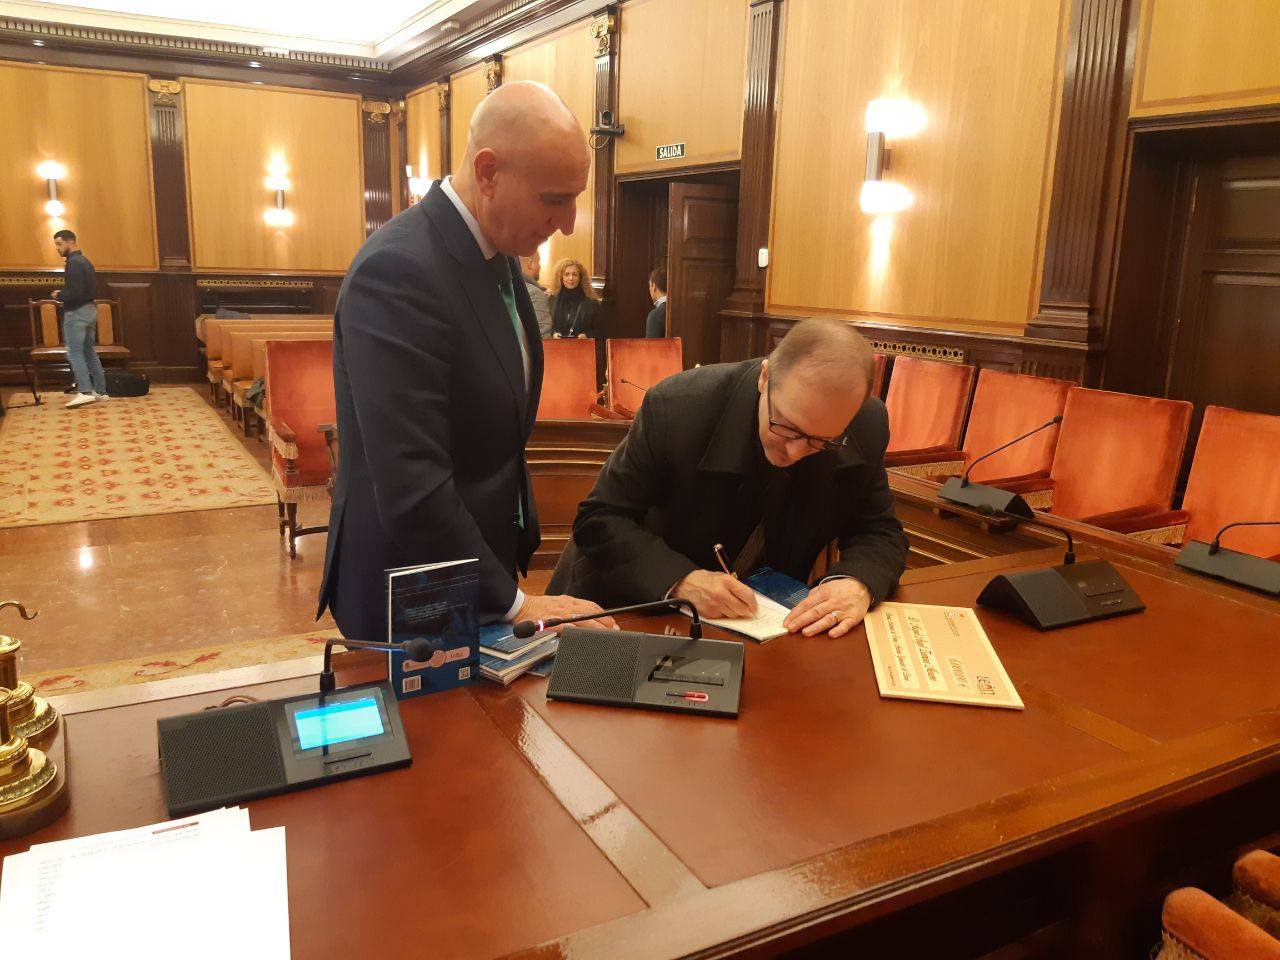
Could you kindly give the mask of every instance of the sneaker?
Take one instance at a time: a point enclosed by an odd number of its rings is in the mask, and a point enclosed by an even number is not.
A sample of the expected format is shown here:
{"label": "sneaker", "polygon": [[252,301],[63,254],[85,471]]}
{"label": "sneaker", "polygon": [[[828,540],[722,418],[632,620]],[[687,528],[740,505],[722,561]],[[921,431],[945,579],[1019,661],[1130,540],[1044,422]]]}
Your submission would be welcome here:
{"label": "sneaker", "polygon": [[103,393],[99,393],[95,392],[93,395],[96,400],[104,402],[110,400],[109,394]]}
{"label": "sneaker", "polygon": [[86,405],[95,402],[96,398],[94,394],[90,393],[79,393],[65,404],[65,408],[74,408]]}

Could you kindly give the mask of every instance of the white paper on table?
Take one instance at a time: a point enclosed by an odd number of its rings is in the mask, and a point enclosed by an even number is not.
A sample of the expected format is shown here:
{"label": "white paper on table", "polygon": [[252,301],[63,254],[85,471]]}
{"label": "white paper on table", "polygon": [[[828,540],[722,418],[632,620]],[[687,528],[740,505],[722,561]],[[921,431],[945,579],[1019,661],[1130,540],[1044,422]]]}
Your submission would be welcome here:
{"label": "white paper on table", "polygon": [[791,610],[757,592],[755,594],[757,609],[755,616],[742,618],[720,618],[716,619],[701,617],[702,622],[741,634],[760,642],[766,642],[789,632],[783,624]]}
{"label": "white paper on table", "polygon": [[250,829],[248,811],[240,806],[215,810],[185,818],[118,831],[32,845],[28,852],[42,856],[66,856],[71,854],[129,846],[186,841],[217,836],[248,833]]}
{"label": "white paper on table", "polygon": [[289,957],[288,901],[284,827],[216,836],[188,841],[125,845],[79,852],[63,857],[28,853],[6,858],[0,901],[0,919],[18,953],[24,947],[35,955],[57,958],[126,954],[133,960],[160,958],[275,960]]}

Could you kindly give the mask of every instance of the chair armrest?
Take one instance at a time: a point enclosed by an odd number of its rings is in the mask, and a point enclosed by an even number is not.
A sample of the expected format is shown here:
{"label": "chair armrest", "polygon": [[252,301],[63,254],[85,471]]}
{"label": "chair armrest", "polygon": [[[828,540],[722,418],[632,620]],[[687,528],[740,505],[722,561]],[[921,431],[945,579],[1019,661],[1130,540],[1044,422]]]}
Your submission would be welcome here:
{"label": "chair armrest", "polygon": [[944,447],[915,450],[900,451],[896,453],[886,454],[886,464],[894,466],[937,464],[956,462],[963,464],[966,458],[964,452]]}
{"label": "chair armrest", "polygon": [[990,484],[1010,492],[1022,494],[1044,491],[1053,491],[1055,486],[1054,482],[1050,476],[1032,476],[1020,479],[1000,480]]}
{"label": "chair armrest", "polygon": [[1187,515],[1184,511],[1169,511],[1158,504],[1145,504],[1082,518],[1081,522],[1121,532],[1120,527],[1128,527],[1134,529],[1147,529],[1149,520],[1155,521],[1173,518],[1170,522],[1185,522]]}
{"label": "chair armrest", "polygon": [[271,425],[273,430],[280,439],[285,443],[296,444],[297,440],[297,434],[284,420],[273,416],[271,419]]}
{"label": "chair armrest", "polygon": [[614,411],[599,404],[592,404],[589,411],[592,418],[596,419],[611,420],[617,420],[619,421],[629,419]]}
{"label": "chair armrest", "polygon": [[1190,949],[1206,960],[1224,960],[1247,957],[1253,960],[1280,960],[1280,942],[1203,891],[1189,887],[1175,890],[1165,898],[1162,914],[1162,924],[1165,940]]}

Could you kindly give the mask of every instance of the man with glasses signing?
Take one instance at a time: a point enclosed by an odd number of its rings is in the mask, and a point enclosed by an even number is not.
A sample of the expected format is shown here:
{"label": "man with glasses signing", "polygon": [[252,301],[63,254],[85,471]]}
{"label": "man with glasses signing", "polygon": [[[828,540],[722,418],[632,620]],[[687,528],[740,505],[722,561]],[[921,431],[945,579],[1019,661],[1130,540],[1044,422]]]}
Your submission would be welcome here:
{"label": "man with glasses signing", "polygon": [[892,593],[905,566],[907,540],[896,517],[883,463],[888,437],[887,413],[881,401],[869,396],[874,357],[868,343],[848,324],[833,320],[806,320],[796,325],[766,359],[708,366],[674,375],[649,390],[627,436],[606,463],[591,494],[579,507],[570,542],[547,591],[583,597],[607,607],[673,596],[691,600],[705,617],[745,617],[754,613],[754,593],[738,580],[764,565],[806,582],[817,556],[835,539],[840,557],[785,622],[790,631],[840,637],[860,623],[869,608]]}

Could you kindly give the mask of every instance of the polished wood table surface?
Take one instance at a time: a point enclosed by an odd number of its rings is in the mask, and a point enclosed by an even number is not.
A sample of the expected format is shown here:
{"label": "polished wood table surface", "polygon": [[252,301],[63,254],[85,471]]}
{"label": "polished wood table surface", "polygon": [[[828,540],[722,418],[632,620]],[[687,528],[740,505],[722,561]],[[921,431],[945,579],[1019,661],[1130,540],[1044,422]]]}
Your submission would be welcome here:
{"label": "polished wood table surface", "polygon": [[[546,701],[546,681],[528,676],[505,688],[481,684],[400,705],[414,760],[412,767],[248,804],[253,828],[286,825],[293,956],[619,958],[808,955],[980,956],[1008,943],[1004,956],[1140,956],[1158,936],[1159,898],[1170,888],[1229,862],[1236,848],[1280,831],[1280,603],[1171,569],[1169,553],[1077,526],[1077,552],[1113,561],[1148,605],[1146,613],[1042,634],[998,611],[980,616],[1027,708],[1020,712],[880,699],[862,630],[840,640],[791,637],[748,647],[740,718],[734,721]],[[0,847],[5,855],[39,842],[144,824],[165,818],[156,754],[155,719],[219,703],[234,692],[265,699],[314,689],[314,675],[276,680],[260,675],[192,678],[140,692],[131,704],[127,690],[66,699],[72,809],[50,828]],[[1058,530],[983,530],[972,516],[940,517],[929,486],[894,479],[904,520],[939,551],[968,550],[970,558],[908,570],[896,599],[970,606],[994,573],[1057,563],[1063,551]],[[347,655],[339,682],[367,679],[382,670],[378,656]],[[688,627],[681,617],[629,620],[630,628]]]}

